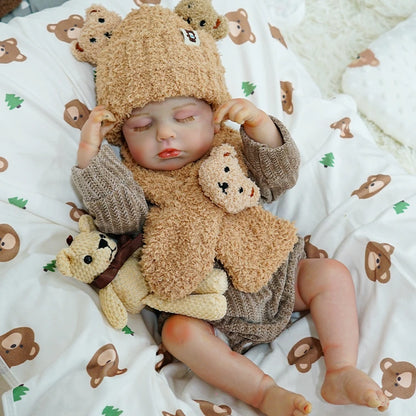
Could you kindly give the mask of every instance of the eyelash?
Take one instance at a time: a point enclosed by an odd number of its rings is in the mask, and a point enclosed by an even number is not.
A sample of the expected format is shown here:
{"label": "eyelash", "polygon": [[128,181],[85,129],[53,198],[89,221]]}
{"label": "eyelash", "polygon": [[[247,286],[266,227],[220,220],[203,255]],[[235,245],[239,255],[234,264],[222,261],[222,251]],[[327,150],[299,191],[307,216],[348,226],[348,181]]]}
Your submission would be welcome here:
{"label": "eyelash", "polygon": [[176,121],[180,123],[184,123],[192,121],[194,121],[195,117],[193,116],[188,116],[188,117],[180,119],[176,119]]}
{"label": "eyelash", "polygon": [[134,127],[133,130],[135,132],[141,132],[146,130],[151,126],[149,125],[145,125],[147,126],[139,127]]}

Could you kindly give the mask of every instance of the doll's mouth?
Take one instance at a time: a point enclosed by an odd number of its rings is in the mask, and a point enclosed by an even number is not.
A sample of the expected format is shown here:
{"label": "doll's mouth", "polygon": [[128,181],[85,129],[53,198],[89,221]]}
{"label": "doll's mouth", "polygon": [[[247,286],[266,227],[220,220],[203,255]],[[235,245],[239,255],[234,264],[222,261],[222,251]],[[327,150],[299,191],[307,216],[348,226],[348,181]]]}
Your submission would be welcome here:
{"label": "doll's mouth", "polygon": [[176,157],[180,155],[180,150],[174,149],[166,149],[159,153],[158,152],[158,156],[163,159],[167,159]]}

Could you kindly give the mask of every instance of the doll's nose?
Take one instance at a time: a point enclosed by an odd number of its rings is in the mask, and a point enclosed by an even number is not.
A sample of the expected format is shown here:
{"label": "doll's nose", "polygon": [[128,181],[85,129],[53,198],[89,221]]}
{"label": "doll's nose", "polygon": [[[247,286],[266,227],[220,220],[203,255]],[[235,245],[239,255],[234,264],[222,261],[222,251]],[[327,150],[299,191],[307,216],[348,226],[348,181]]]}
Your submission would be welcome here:
{"label": "doll's nose", "polygon": [[163,124],[159,126],[158,125],[157,134],[157,140],[161,142],[165,140],[171,139],[176,137],[176,135],[174,129],[168,124]]}

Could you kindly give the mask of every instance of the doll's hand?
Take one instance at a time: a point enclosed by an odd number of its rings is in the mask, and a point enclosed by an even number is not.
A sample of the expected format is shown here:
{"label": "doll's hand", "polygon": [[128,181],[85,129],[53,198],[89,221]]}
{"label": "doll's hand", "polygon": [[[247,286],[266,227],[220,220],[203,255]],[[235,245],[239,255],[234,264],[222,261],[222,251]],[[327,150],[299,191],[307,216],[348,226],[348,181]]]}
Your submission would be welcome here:
{"label": "doll's hand", "polygon": [[115,118],[110,111],[106,110],[104,106],[96,106],[91,112],[81,131],[81,137],[78,150],[78,167],[83,168],[87,166],[92,158],[98,153],[102,142],[106,134],[111,130],[114,125]]}
{"label": "doll's hand", "polygon": [[214,115],[215,131],[219,130],[221,122],[228,120],[232,121],[244,126],[244,129],[249,137],[253,140],[260,143],[265,144],[271,147],[279,147],[282,143],[282,139],[279,131],[268,115],[263,111],[258,108],[249,100],[239,98],[237,99],[233,99],[224,104],[217,109]]}

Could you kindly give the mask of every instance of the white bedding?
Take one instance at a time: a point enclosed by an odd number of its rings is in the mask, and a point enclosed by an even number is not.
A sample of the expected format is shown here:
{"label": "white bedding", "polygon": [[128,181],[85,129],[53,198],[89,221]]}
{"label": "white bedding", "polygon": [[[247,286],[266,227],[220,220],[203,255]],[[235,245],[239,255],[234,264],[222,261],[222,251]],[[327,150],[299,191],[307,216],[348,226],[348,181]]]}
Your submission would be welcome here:
{"label": "white bedding", "polygon": [[[88,64],[78,62],[71,55],[68,42],[61,40],[68,32],[56,30],[56,24],[71,17],[76,22],[93,1],[71,0],[61,6],[0,25],[0,44],[19,49],[0,62],[1,119],[0,176],[0,239],[15,250],[0,246],[0,373],[11,387],[1,398],[5,416],[84,415],[208,415],[197,400],[229,406],[232,415],[257,415],[253,409],[202,382],[180,363],[169,364],[158,374],[153,368],[161,357],[156,355],[158,342],[153,313],[147,311],[129,318],[129,331],[117,331],[108,325],[100,309],[96,293],[86,285],[62,276],[53,266],[53,260],[69,234],[77,234],[77,220],[81,204],[70,183],[70,169],[75,162],[79,130],[64,119],[66,104],[76,99],[90,109],[95,105],[93,70]],[[388,383],[382,369],[394,362],[404,362],[405,376],[393,392],[394,396],[386,415],[411,415],[415,405],[416,362],[413,343],[416,306],[416,241],[416,177],[407,174],[390,155],[379,149],[357,113],[356,103],[350,96],[340,95],[331,100],[322,99],[319,90],[294,54],[270,34],[269,24],[274,25],[270,3],[241,0],[232,3],[213,0],[214,7],[222,14],[243,9],[247,12],[253,42],[234,43],[229,36],[219,43],[232,96],[246,96],[242,84],[248,82],[254,92],[248,96],[259,106],[280,118],[289,128],[301,151],[302,163],[297,186],[268,208],[275,214],[295,221],[301,235],[311,235],[310,241],[315,247],[344,262],[351,270],[356,287],[361,333],[358,365],[386,388]],[[304,338],[317,337],[312,321],[307,316],[298,321],[271,344],[254,347],[246,355],[286,388],[302,393],[312,402],[314,415],[362,416],[373,414],[372,410],[349,406],[333,406],[324,402],[319,393],[325,370],[322,357],[306,366],[288,364],[288,356],[293,346]],[[102,346],[107,346],[114,363],[113,370],[104,377],[91,377],[85,368]],[[369,280],[375,275],[368,270],[376,258],[365,254],[371,241],[384,253],[378,281]],[[123,15],[136,6],[133,1],[100,0],[100,4]],[[293,87],[292,111],[289,103],[282,104],[280,82]],[[385,184],[370,195],[357,190],[369,179],[377,176],[369,189]],[[172,8],[177,1],[162,0],[162,4]],[[23,359],[13,358],[17,350],[24,353]]]}
{"label": "white bedding", "polygon": [[416,149],[416,119],[414,115],[416,111],[416,56],[414,52],[416,47],[416,12],[410,17],[376,39],[351,63],[344,73],[342,81],[343,90],[354,97],[357,101],[359,110],[370,120],[376,123],[386,133],[401,143]]}

